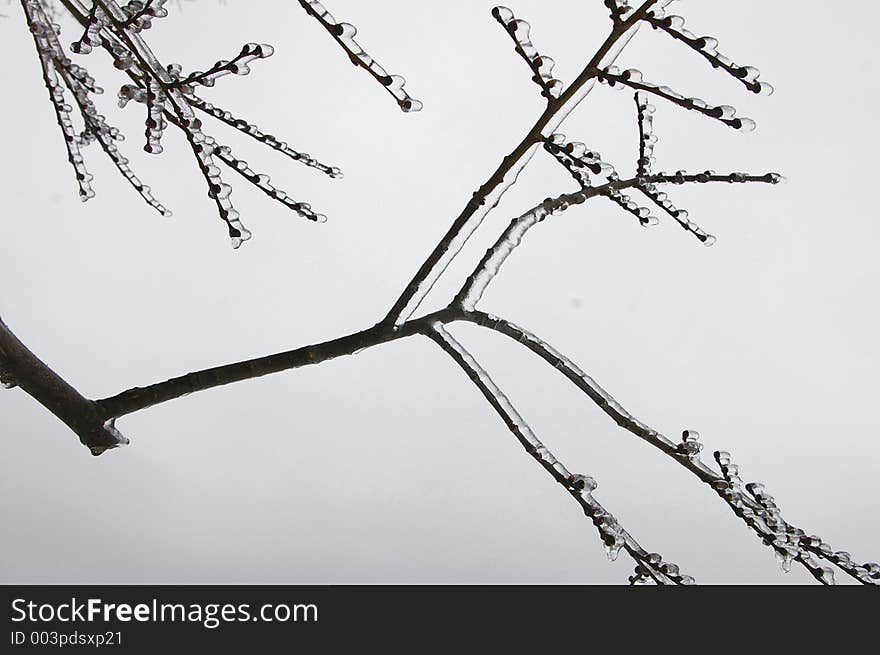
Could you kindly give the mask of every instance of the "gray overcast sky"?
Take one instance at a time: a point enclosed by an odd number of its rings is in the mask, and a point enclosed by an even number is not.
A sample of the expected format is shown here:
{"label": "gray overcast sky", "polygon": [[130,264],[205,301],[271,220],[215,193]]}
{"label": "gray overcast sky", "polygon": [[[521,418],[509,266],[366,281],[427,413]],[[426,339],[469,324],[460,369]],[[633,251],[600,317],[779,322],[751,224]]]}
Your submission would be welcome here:
{"label": "gray overcast sky", "polygon": [[[187,4],[147,34],[160,59],[202,69],[251,41],[273,43],[277,53],[244,78],[225,78],[203,95],[346,171],[345,180],[332,181],[209,122],[207,129],[289,192],[330,216],[323,226],[304,221],[232,178],[236,204],[255,237],[234,253],[180,134],[169,132],[161,158],[142,153],[143,107],[114,108],[120,77],[99,53],[83,59],[108,92],[102,100],[107,117],[130,135],[125,147],[138,173],[176,214],[163,220],[141,203],[98,151],[87,152],[98,198],[80,204],[23,18],[14,4],[0,25],[6,93],[1,120],[3,210],[1,316],[36,353],[90,397],[100,397],[204,367],[300,346],[366,327],[380,318],[473,192],[529,129],[542,109],[538,90],[484,1],[327,0],[335,16],[357,24],[363,45],[426,104],[421,114],[404,115],[370,77],[350,64],[322,29],[293,0]],[[573,358],[636,415],[667,434],[699,429],[707,450],[729,449],[746,479],[765,481],[790,521],[869,562],[880,557],[876,516],[880,449],[870,408],[876,405],[878,226],[872,191],[877,148],[876,2],[676,2],[692,29],[717,36],[723,53],[759,68],[778,91],[771,99],[753,96],[677,44],[644,30],[618,62],[684,92],[734,106],[758,122],[758,131],[742,135],[701,116],[657,103],[658,169],[782,171],[789,185],[673,189],[675,201],[719,241],[705,249],[669,221],[650,231],[597,200],[535,228],[480,306],[527,326]],[[625,582],[631,564],[607,562],[591,523],[520,447],[460,371],[430,341],[411,339],[315,367],[198,394],[119,421],[132,446],[94,460],[58,421],[20,391],[0,393],[0,511],[4,520],[0,580],[7,582]],[[597,496],[642,543],[705,583],[806,583],[804,572],[779,573],[774,558],[706,486],[616,425],[516,345],[469,327],[454,333],[481,358],[538,433],[570,468],[598,478]],[[558,62],[557,77],[570,82],[605,36],[609,21],[600,0],[515,0],[510,8],[532,23],[535,43]],[[631,95],[599,87],[560,130],[630,171],[636,143]],[[511,217],[572,184],[541,152],[430,298],[441,307]],[[71,22],[64,22],[63,42],[79,37]]]}

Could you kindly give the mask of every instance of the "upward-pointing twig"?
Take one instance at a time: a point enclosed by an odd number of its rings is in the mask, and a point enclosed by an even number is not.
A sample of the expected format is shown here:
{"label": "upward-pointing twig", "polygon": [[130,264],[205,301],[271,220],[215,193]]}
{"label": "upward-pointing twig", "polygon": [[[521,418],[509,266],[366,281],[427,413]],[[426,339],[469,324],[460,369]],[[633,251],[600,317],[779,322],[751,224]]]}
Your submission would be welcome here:
{"label": "upward-pointing twig", "polygon": [[549,101],[562,95],[564,84],[552,76],[555,63],[553,59],[539,54],[532,42],[530,36],[530,24],[524,20],[516,19],[512,10],[503,6],[499,6],[492,9],[492,14],[499,23],[503,26],[515,43],[516,52],[522,57],[533,73],[533,81],[541,87],[543,96]]}

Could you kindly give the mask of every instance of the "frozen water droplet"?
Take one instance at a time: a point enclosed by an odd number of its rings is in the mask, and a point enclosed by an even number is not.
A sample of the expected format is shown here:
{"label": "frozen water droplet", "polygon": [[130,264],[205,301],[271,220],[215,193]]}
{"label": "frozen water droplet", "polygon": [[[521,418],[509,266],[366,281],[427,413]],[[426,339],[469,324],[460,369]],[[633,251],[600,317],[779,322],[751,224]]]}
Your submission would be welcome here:
{"label": "frozen water droplet", "polygon": [[622,544],[617,544],[616,542],[610,544],[606,543],[604,546],[605,552],[608,559],[613,562],[617,560],[619,555],[622,548]]}
{"label": "frozen water droplet", "polygon": [[775,556],[778,564],[781,570],[786,573],[790,573],[791,569],[792,569],[793,557],[787,550],[783,553],[778,550],[774,550]]}
{"label": "frozen water droplet", "polygon": [[595,490],[598,485],[594,478],[580,474],[575,474],[571,476],[570,481],[572,488],[589,493]]}

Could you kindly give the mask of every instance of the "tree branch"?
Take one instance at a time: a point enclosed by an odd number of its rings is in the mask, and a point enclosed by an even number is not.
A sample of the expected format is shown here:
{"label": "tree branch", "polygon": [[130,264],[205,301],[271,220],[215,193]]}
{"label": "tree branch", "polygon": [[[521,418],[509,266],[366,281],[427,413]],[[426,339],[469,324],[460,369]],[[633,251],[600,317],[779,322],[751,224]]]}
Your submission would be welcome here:
{"label": "tree branch", "polygon": [[0,369],[5,386],[18,386],[66,424],[96,456],[110,449],[129,443],[102,414],[95,402],[88,400],[50,368],[25,346],[0,318]]}
{"label": "tree branch", "polygon": [[568,358],[533,334],[505,320],[483,312],[474,311],[463,314],[465,320],[502,334],[531,350],[581,390],[605,413],[621,427],[658,449],[676,461],[713,489],[762,541],[776,552],[785,567],[787,562],[798,561],[815,579],[824,584],[834,584],[833,570],[818,565],[813,556],[819,557],[837,565],[840,569],[863,584],[880,586],[880,565],[873,563],[857,565],[846,552],[834,550],[819,537],[813,536],[807,537],[804,531],[784,521],[770,498],[768,502],[760,497],[762,485],[748,485],[748,493],[744,492],[737,468],[730,465],[728,453],[719,452],[714,454],[722,469],[721,475],[709,467],[698,457],[702,447],[697,441],[698,434],[686,430],[680,443],[676,443],[630,414],[620,403]]}
{"label": "tree branch", "polygon": [[560,213],[574,205],[581,204],[594,197],[605,196],[622,189],[643,187],[647,185],[701,183],[745,183],[754,182],[778,185],[782,178],[779,174],[750,175],[739,173],[720,175],[710,173],[690,174],[680,172],[673,174],[661,174],[625,179],[616,179],[596,187],[585,187],[578,191],[562,195],[554,199],[548,199],[513,220],[496,242],[486,253],[455,298],[453,304],[468,310],[473,309],[495,277],[504,263],[519,245],[527,232],[552,214]]}
{"label": "tree branch", "polygon": [[[393,325],[401,325],[414,313],[439,278],[504,194],[515,182],[543,140],[544,130],[553,132],[593,88],[599,66],[607,59],[613,61],[635,33],[640,21],[659,0],[648,0],[624,22],[616,23],[612,31],[581,73],[559,98],[550,101],[545,111],[516,148],[503,160],[501,165],[475,193],[464,209],[406,287],[383,321]],[[662,4],[668,4],[668,0],[663,0]]]}
{"label": "tree branch", "polygon": [[664,563],[660,554],[647,552],[592,495],[597,486],[593,479],[582,475],[572,474],[537,437],[507,397],[473,356],[453,337],[445,329],[442,323],[436,321],[431,323],[427,335],[439,345],[468,376],[524,448],[578,503],[595,524],[605,545],[609,558],[613,560],[622,549],[659,584],[693,584],[693,578],[681,574],[677,565]]}

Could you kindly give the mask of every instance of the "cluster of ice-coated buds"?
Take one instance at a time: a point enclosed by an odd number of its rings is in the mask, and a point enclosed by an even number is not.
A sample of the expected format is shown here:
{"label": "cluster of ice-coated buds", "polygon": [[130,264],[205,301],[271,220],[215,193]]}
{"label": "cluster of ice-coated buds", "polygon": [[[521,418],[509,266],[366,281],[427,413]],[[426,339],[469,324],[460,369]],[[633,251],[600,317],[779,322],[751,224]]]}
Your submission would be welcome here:
{"label": "cluster of ice-coated buds", "polygon": [[164,7],[168,0],[131,0],[121,8],[127,17],[124,24],[135,32],[139,32],[151,29],[153,20],[168,17],[168,10]]}
{"label": "cluster of ice-coated buds", "polygon": [[821,566],[813,555],[825,556],[817,549],[808,548],[804,541],[805,533],[801,529],[789,524],[784,520],[776,503],[760,483],[750,483],[744,487],[739,474],[739,467],[732,463],[730,454],[724,451],[717,451],[713,455],[721,470],[722,476],[713,485],[718,493],[730,506],[762,540],[765,544],[772,548],[781,568],[788,573],[794,561],[799,562],[816,578],[826,584],[835,584],[834,572],[831,568]]}
{"label": "cluster of ice-coated buds", "polygon": [[[324,165],[307,155],[293,150],[287,144],[199,98],[196,94],[197,87],[212,87],[221,76],[246,75],[252,62],[273,55],[273,47],[249,42],[230,60],[220,60],[207,70],[184,76],[179,65],[162,66],[140,34],[151,26],[151,20],[167,16],[164,1],[132,2],[122,5],[115,0],[95,0],[88,9],[70,9],[84,27],[83,36],[71,46],[74,52],[87,54],[97,46],[104,48],[112,57],[116,68],[127,72],[132,82],[121,87],[118,97],[120,108],[132,101],[146,106],[144,151],[154,154],[163,153],[162,137],[171,124],[184,133],[208,186],[208,192],[228,230],[234,248],[251,237],[230,199],[232,187],[223,180],[218,164],[225,164],[271,198],[313,221],[324,221],[324,216],[311,210],[308,204],[296,201],[270,184],[268,176],[257,173],[203,131],[202,121],[195,115],[196,111],[215,117],[262,143],[304,164],[337,178],[343,176],[338,168]],[[23,5],[42,65],[44,77],[68,150],[68,158],[74,167],[82,199],[94,196],[80,149],[92,143],[98,143],[123,175],[147,203],[165,215],[171,213],[153,198],[149,189],[134,174],[114,143],[122,139],[119,131],[108,125],[90,97],[102,91],[85,69],[75,64],[65,55],[58,38],[59,28],[50,23],[39,0],[26,0]],[[73,108],[64,100],[64,86],[71,91],[84,123],[84,129],[77,135],[70,115]]]}
{"label": "cluster of ice-coated buds", "polygon": [[[592,185],[590,175],[601,175],[611,182],[621,179],[612,165],[602,160],[601,155],[580,142],[567,142],[565,136],[561,134],[554,134],[544,141],[544,146],[584,189]],[[643,226],[650,226],[655,225],[659,222],[647,207],[640,206],[627,195],[614,188],[608,188],[601,193],[625,211],[635,216]]]}

